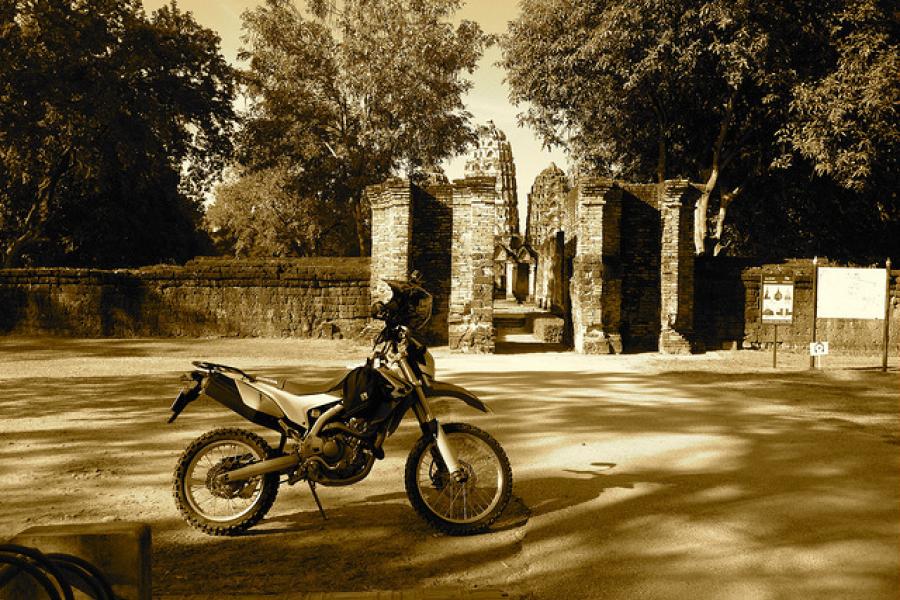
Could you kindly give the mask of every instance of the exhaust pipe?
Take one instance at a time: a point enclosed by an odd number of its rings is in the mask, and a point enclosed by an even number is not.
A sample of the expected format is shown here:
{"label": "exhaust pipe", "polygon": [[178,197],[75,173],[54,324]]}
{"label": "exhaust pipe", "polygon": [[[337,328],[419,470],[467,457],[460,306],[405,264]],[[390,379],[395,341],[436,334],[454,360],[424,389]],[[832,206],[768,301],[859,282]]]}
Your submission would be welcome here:
{"label": "exhaust pipe", "polygon": [[227,483],[246,480],[256,476],[286,470],[299,464],[299,457],[295,454],[291,455],[269,459],[228,472],[222,475],[223,481]]}

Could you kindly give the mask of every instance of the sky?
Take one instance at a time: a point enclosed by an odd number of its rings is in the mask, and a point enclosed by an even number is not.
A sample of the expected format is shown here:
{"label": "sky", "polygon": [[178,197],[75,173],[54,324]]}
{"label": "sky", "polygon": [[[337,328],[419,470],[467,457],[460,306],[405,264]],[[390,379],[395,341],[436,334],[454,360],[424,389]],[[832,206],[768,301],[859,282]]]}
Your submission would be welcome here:
{"label": "sky", "polygon": [[[503,70],[495,65],[502,55],[496,46],[486,51],[473,78],[474,86],[464,100],[477,125],[492,120],[498,128],[505,132],[510,143],[515,161],[520,217],[524,229],[527,194],[537,174],[553,162],[565,170],[567,166],[565,155],[558,149],[552,152],[542,150],[542,144],[530,129],[517,127],[516,114],[522,110],[514,106],[508,101],[508,88],[503,82]],[[240,15],[246,9],[262,3],[255,0],[179,0],[178,4],[181,9],[191,11],[199,23],[218,32],[222,40],[222,52],[229,61],[235,62],[240,43],[241,25]],[[519,12],[518,0],[468,0],[458,14],[459,18],[477,21],[487,33],[504,33],[508,21],[515,19]],[[450,180],[463,177],[465,156],[446,161],[444,168]],[[149,12],[167,3],[167,0],[143,0],[144,7]]]}

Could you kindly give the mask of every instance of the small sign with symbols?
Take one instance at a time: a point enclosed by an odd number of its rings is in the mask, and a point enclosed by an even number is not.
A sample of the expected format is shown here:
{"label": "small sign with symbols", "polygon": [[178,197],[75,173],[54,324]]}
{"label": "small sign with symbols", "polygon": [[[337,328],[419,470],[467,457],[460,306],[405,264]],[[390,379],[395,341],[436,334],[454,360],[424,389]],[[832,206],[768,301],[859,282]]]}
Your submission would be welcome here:
{"label": "small sign with symbols", "polygon": [[829,345],[827,341],[811,342],[810,345],[810,356],[816,357],[821,356],[828,355],[829,351]]}
{"label": "small sign with symbols", "polygon": [[790,276],[765,276],[762,281],[761,292],[761,322],[772,324],[790,324],[793,319],[793,308],[794,282]]}

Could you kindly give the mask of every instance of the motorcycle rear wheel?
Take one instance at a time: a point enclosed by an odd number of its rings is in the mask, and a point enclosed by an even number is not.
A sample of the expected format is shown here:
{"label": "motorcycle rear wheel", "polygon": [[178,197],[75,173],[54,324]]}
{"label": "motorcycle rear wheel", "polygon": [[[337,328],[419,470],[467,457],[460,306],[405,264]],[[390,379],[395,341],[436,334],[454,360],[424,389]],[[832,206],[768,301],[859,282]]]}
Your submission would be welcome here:
{"label": "motorcycle rear wheel", "polygon": [[219,536],[236,535],[245,531],[260,521],[275,502],[279,484],[279,474],[270,473],[243,481],[226,484],[217,481],[216,476],[227,471],[272,457],[273,452],[264,439],[252,432],[235,428],[224,428],[210,431],[197,439],[186,448],[177,463],[173,480],[173,491],[177,508],[187,522],[192,526],[210,535]]}
{"label": "motorcycle rear wheel", "polygon": [[512,493],[512,473],[508,458],[499,443],[487,432],[466,423],[449,423],[442,426],[455,453],[463,475],[462,480],[458,481],[450,476],[439,457],[434,440],[429,436],[421,437],[410,452],[405,468],[405,486],[410,503],[419,515],[434,528],[451,535],[467,535],[486,531],[500,515],[508,503]]}

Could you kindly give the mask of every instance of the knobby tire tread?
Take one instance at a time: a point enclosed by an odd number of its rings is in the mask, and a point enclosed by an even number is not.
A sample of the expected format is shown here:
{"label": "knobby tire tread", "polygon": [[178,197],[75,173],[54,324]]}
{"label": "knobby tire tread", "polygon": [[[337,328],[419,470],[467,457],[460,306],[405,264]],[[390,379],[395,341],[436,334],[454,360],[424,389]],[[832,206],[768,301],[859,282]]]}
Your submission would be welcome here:
{"label": "knobby tire tread", "polygon": [[237,428],[220,428],[209,431],[193,441],[184,451],[178,461],[173,479],[173,492],[177,508],[183,517],[191,526],[211,536],[233,536],[241,534],[262,520],[271,508],[276,498],[279,485],[279,473],[270,473],[263,475],[260,483],[263,487],[260,498],[254,511],[234,523],[221,523],[207,520],[193,511],[184,497],[184,477],[194,455],[211,442],[225,440],[237,440],[257,446],[265,459],[274,457],[275,453],[262,437],[252,432]]}
{"label": "knobby tire tread", "polygon": [[487,443],[497,455],[501,463],[505,488],[498,504],[488,515],[478,522],[461,524],[447,521],[434,513],[426,504],[419,491],[417,481],[419,458],[434,441],[428,436],[420,437],[410,452],[405,466],[405,485],[408,498],[413,508],[430,526],[447,535],[459,536],[470,535],[484,532],[499,518],[511,498],[512,492],[512,470],[507,456],[501,445],[487,432],[467,423],[448,423],[441,425],[446,433],[464,433],[475,436]]}

